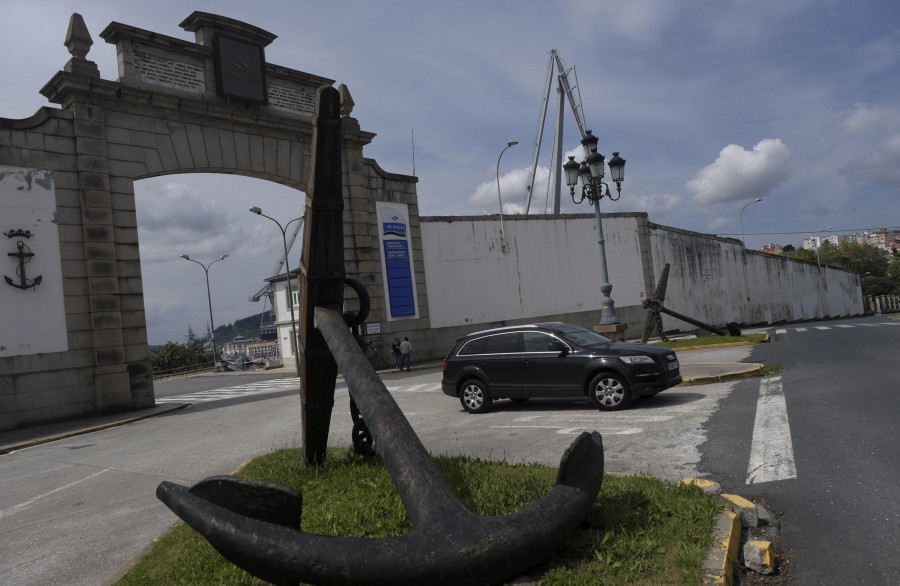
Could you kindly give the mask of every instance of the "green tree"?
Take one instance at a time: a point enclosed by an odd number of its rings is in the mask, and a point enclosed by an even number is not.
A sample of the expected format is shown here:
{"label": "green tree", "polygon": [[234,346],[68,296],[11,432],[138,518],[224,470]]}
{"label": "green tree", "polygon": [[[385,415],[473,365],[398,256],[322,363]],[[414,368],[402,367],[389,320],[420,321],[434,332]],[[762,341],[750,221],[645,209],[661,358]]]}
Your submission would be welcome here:
{"label": "green tree", "polygon": [[900,260],[893,260],[888,266],[885,273],[885,277],[890,280],[898,287],[900,287]]}
{"label": "green tree", "polygon": [[785,253],[785,257],[812,262],[817,262],[816,252],[814,250],[800,249],[796,249]]}
{"label": "green tree", "polygon": [[792,244],[788,244],[781,248],[783,249],[782,250],[783,254],[787,254],[787,253],[795,251],[796,249]]}
{"label": "green tree", "polygon": [[198,343],[198,339],[189,322],[187,334],[185,336],[187,344]]}
{"label": "green tree", "polygon": [[168,341],[166,344],[150,351],[150,360],[152,369],[156,373],[176,371],[182,369],[186,370],[195,367],[211,364],[212,358],[198,343],[180,344]]}
{"label": "green tree", "polygon": [[898,294],[900,287],[888,278],[871,275],[867,275],[861,279],[861,287],[863,295],[869,296],[888,295]]}

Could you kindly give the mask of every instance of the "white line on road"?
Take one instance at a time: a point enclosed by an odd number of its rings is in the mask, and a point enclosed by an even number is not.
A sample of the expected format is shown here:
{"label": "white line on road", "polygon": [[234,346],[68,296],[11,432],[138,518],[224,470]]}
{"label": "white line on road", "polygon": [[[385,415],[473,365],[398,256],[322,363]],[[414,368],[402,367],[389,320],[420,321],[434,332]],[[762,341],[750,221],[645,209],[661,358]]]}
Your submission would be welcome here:
{"label": "white line on road", "polygon": [[785,329],[777,329],[775,333],[778,334],[783,334],[787,333],[787,330]]}
{"label": "white line on road", "polygon": [[829,330],[832,328],[825,326],[816,326],[815,329],[820,330]]}
{"label": "white line on road", "polygon": [[786,404],[782,388],[781,377],[771,377],[760,380],[760,392],[756,412],[746,484],[754,484],[796,478],[796,470]]}
{"label": "white line on road", "polygon": [[75,481],[42,494],[36,496],[29,500],[9,508],[0,510],[0,519],[9,516],[27,508],[39,500],[93,478],[110,470],[108,469],[103,469],[82,479]]}
{"label": "white line on road", "polygon": [[499,425],[490,427],[496,429],[519,428],[526,428],[549,429],[556,430],[556,433],[570,435],[578,434],[584,431],[597,431],[607,435],[626,435],[635,434],[643,432],[643,428],[588,428],[584,427],[570,428],[564,428],[556,426],[546,425]]}

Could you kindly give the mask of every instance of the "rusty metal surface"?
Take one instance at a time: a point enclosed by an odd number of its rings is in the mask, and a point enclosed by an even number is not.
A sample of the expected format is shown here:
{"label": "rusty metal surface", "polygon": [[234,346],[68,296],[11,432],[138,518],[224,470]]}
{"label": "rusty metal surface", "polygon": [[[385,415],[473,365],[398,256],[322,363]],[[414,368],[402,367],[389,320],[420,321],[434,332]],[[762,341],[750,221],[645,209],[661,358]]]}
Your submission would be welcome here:
{"label": "rusty metal surface", "polygon": [[643,307],[649,310],[648,317],[642,337],[641,342],[646,343],[655,323],[661,340],[666,340],[659,314],[663,313],[671,316],[720,336],[740,336],[741,332],[736,323],[728,323],[725,329],[719,328],[664,307],[664,302],[670,265],[667,262],[653,297],[642,302]]}
{"label": "rusty metal surface", "polygon": [[[582,433],[563,454],[555,487],[540,500],[514,514],[483,518],[465,508],[450,488],[394,400],[354,340],[338,310],[317,308],[314,317],[347,381],[352,396],[374,435],[375,443],[389,471],[414,528],[410,534],[391,538],[352,538],[317,535],[261,519],[271,519],[271,510],[257,505],[246,507],[209,491],[209,485],[199,491],[164,482],[158,487],[157,496],[232,562],[264,579],[278,583],[401,585],[457,585],[495,583],[513,578],[546,558],[569,537],[594,504],[602,483],[604,462],[600,433]],[[285,516],[294,518],[301,496],[274,491]],[[225,482],[226,492],[256,490],[247,484],[236,487]],[[274,490],[269,485],[257,490]],[[244,495],[241,500],[258,500]]]}
{"label": "rusty metal surface", "polygon": [[343,301],[344,280],[343,203],[341,171],[340,100],[338,90],[330,86],[318,89],[312,144],[311,175],[306,203],[303,253],[298,281],[300,309],[299,316],[300,325],[299,340],[302,411],[302,442],[307,463],[320,464],[324,461],[333,404],[337,366],[320,332],[315,329],[313,315],[316,305],[340,307]]}

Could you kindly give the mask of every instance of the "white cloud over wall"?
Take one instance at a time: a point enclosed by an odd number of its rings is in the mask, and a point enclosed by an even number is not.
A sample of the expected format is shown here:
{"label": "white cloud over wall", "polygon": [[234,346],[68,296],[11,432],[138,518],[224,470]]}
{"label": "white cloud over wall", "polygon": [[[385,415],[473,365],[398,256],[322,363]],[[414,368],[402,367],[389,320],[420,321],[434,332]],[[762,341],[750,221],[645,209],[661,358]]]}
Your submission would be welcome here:
{"label": "white cloud over wall", "polygon": [[700,170],[685,186],[687,190],[694,193],[693,200],[699,204],[714,204],[764,196],[780,184],[787,180],[790,174],[791,150],[779,139],[763,139],[750,152],[739,145],[732,144],[723,148],[715,162]]}

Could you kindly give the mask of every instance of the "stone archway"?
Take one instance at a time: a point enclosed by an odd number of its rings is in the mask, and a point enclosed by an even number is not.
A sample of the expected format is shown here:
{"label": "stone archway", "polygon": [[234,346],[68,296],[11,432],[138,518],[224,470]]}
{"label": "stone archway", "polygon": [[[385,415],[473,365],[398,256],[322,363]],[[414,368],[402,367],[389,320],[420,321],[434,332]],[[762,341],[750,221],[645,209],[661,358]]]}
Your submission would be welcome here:
{"label": "stone archway", "polygon": [[[95,413],[143,408],[155,404],[149,365],[133,181],[161,175],[198,172],[238,174],[275,182],[306,192],[309,179],[313,112],[317,88],[334,84],[333,80],[265,62],[264,49],[276,36],[252,25],[208,13],[194,12],[179,25],[196,36],[194,43],[113,22],[99,35],[117,48],[119,80],[103,80],[88,55],[92,40],[79,14],[72,16],[65,43],[73,58],[40,90],[43,95],[61,108],[43,108],[25,120],[0,119],[0,205],[16,210],[10,232],[34,226],[33,258],[45,261],[40,297],[30,290],[8,287],[0,295],[0,303],[9,298],[17,315],[46,313],[47,329],[56,328],[55,342],[49,343],[24,322],[14,334],[24,342],[14,346],[0,340],[0,401],[0,430]],[[376,201],[407,206],[416,280],[424,280],[414,177],[385,173],[373,160],[363,158],[363,147],[375,137],[350,116],[354,104],[346,87],[340,85],[346,270],[367,284],[373,299],[371,319],[386,338],[400,327],[385,312],[384,276],[376,220]],[[41,218],[22,209],[20,183],[38,187],[49,182]],[[403,318],[416,319],[426,311],[423,295],[415,313]]]}

